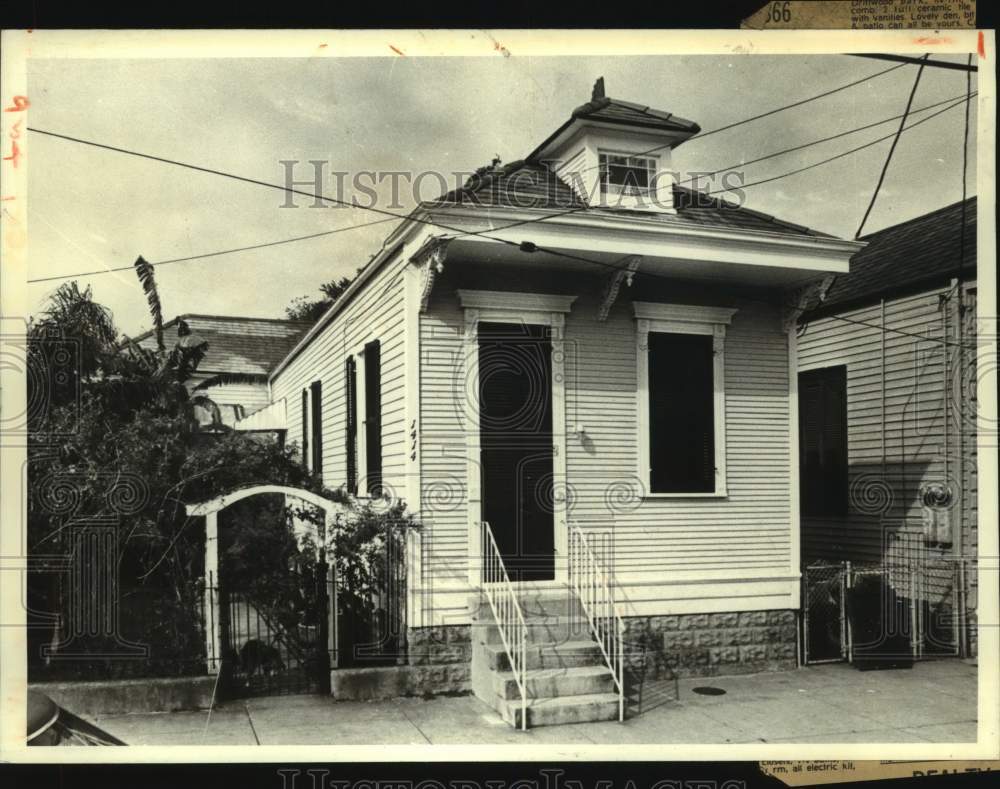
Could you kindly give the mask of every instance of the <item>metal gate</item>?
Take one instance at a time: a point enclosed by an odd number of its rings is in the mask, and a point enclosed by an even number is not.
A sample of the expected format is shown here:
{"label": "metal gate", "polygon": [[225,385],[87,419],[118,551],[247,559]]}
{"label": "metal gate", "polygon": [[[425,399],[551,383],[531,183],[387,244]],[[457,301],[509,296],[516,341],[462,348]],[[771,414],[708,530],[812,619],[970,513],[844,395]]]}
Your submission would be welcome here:
{"label": "metal gate", "polygon": [[815,564],[806,568],[803,574],[802,590],[803,660],[804,664],[813,664],[840,661],[847,658],[846,587],[845,564]]}
{"label": "metal gate", "polygon": [[937,657],[961,655],[959,631],[964,626],[959,591],[964,578],[962,562],[948,558],[916,560],[891,551],[880,564],[864,564],[817,562],[804,569],[802,587],[802,662],[807,665],[845,660],[857,664],[883,665]]}
{"label": "metal gate", "polygon": [[219,615],[222,646],[219,693],[225,698],[311,693],[328,693],[330,689],[330,671],[335,659],[336,626],[331,616],[334,594],[333,578],[328,577],[326,562],[322,561],[302,570],[290,570],[279,577],[267,579],[252,589],[227,589],[224,583],[219,590]]}

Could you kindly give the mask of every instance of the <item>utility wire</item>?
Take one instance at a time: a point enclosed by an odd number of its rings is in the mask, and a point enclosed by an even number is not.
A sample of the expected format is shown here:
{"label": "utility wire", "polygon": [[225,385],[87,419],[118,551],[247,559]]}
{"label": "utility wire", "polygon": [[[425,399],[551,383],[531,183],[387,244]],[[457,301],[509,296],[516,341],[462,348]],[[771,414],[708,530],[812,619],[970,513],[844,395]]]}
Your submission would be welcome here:
{"label": "utility wire", "polygon": [[[798,107],[829,96],[892,72],[909,64],[901,63],[894,66],[821,93],[744,119],[727,124],[705,132],[701,132],[687,140],[688,144],[737,127],[758,120]],[[636,154],[628,154],[632,156],[642,156],[657,152],[672,145],[672,143],[666,143]],[[580,171],[585,172],[596,168],[591,166]]]}
{"label": "utility wire", "polygon": [[[294,193],[389,215],[384,219],[287,239],[197,255],[154,262],[154,266],[206,258],[305,240],[390,221],[408,219],[455,232],[460,236],[477,235],[488,237],[487,233],[494,233],[514,227],[532,224],[586,210],[589,206],[583,206],[539,217],[535,217],[479,231],[460,230],[435,221],[418,218],[368,206],[354,206],[343,200],[244,177],[226,172],[69,136],[30,127],[30,131],[77,143],[182,167]],[[740,186],[746,188],[782,179],[842,158],[888,139],[895,135],[888,135],[805,167]],[[62,280],[117,271],[131,270],[133,266],[122,266],[108,269],[32,279],[28,283]],[[957,102],[944,109],[911,124],[902,131],[908,130],[962,103]],[[496,241],[515,246],[520,246],[517,242],[491,237]],[[702,194],[711,195],[731,191],[726,188]],[[922,108],[917,112],[939,106],[939,103]],[[549,250],[554,254],[566,257],[567,253]],[[609,265],[602,262],[585,259],[600,265]],[[818,144],[832,137],[809,144]],[[585,260],[577,256],[570,256],[574,259]],[[784,152],[779,152],[770,156],[776,156]],[[806,146],[798,146],[795,150]]]}
{"label": "utility wire", "polygon": [[[393,221],[395,217],[388,218],[343,227],[311,234],[218,251],[159,261],[150,261],[151,265],[158,266],[204,259],[318,238]],[[754,159],[733,164],[678,182],[680,184],[692,183],[702,177],[710,177],[737,167],[744,167],[831,141],[879,126],[904,116],[896,115],[879,121],[779,151]],[[26,283],[30,284],[133,270],[132,265],[82,272],[65,275],[28,279]],[[963,98],[962,96],[957,96],[913,110],[911,114],[920,113]],[[548,217],[542,217],[518,221],[495,228],[490,228],[492,232],[540,221]],[[550,215],[552,219],[583,210],[582,208],[577,208]],[[974,92],[967,95],[966,99],[978,94]]]}
{"label": "utility wire", "polygon": [[[288,192],[322,199],[342,205],[352,205],[345,201],[253,179],[181,162],[56,133],[28,126],[30,131],[70,141],[184,167],[198,171],[237,179],[246,182],[281,189]],[[905,63],[901,63],[887,69],[796,102],[744,119],[729,124],[699,135],[696,140],[820,99],[904,67]],[[229,250],[156,262],[152,263],[153,266],[205,258],[228,254],[319,237],[359,227],[374,225],[379,222],[365,224],[342,228],[331,231]],[[551,218],[557,218],[584,210],[587,207],[578,207],[544,217],[539,217],[512,223],[502,227],[477,232],[467,231],[458,231],[465,235],[482,235],[488,232],[494,232]],[[28,284],[69,279],[76,276],[90,276],[108,272],[131,270],[131,265],[98,271],[86,272],[64,276],[45,277],[28,280]],[[370,207],[363,207],[386,214],[395,219],[414,219],[407,216]],[[774,157],[783,153],[802,149],[805,145],[755,160],[752,163]],[[841,135],[837,135],[817,142],[812,144],[817,144],[834,139]],[[650,153],[661,149],[666,146],[660,146],[645,153]],[[455,230],[442,225],[437,224],[445,229]]]}
{"label": "utility wire", "polygon": [[[745,167],[798,151],[883,125],[894,120],[902,119],[903,113],[882,120],[851,129],[826,137],[808,142],[747,161],[743,161],[719,168],[713,171],[701,172],[695,176],[678,182],[680,184],[692,183],[703,177],[710,177],[740,167]],[[920,108],[912,111],[911,116],[950,103],[969,99],[965,93]]]}
{"label": "utility wire", "polygon": [[[853,154],[898,136],[899,132],[895,132],[822,160],[797,169],[785,172],[775,176],[737,186],[701,193],[707,195],[712,195],[740,189],[744,189],[780,180],[807,171]],[[964,98],[918,121],[913,122],[901,130],[905,132],[965,103]]]}
{"label": "utility wire", "polygon": [[[965,233],[967,204],[968,144],[970,121],[970,109],[972,93],[971,88],[971,70],[966,72],[966,96],[963,141],[962,172],[962,197],[959,270],[965,267]],[[972,58],[971,52],[968,56],[968,64],[971,68]]]}
{"label": "utility wire", "polygon": [[[489,228],[479,231],[468,231],[446,225],[438,221],[398,214],[371,206],[353,205],[344,200],[217,170],[66,135],[28,126],[29,131],[114,152],[121,153],[265,187],[362,209],[389,216],[395,219],[408,219],[416,223],[444,229],[457,233],[455,237],[479,235],[505,245],[523,249],[526,242],[518,242],[486,235],[493,232],[498,232],[504,228]],[[531,251],[542,252],[565,259],[578,261],[617,271],[625,271],[624,267],[618,264],[630,256],[624,256],[615,263],[611,263],[531,244]],[[746,186],[777,180],[837,159],[880,142],[889,137],[885,137],[810,166]],[[955,104],[912,124],[903,130],[908,130],[952,108]],[[540,222],[547,218],[543,216],[517,222],[512,225],[526,225]],[[881,329],[877,324],[869,324],[836,316],[830,316],[840,320]],[[585,210],[585,206],[550,215],[554,217]],[[763,299],[746,299],[775,306],[783,306]],[[643,275],[670,281],[669,277],[647,273]],[[889,330],[901,334],[920,337],[900,330]]]}
{"label": "utility wire", "polygon": [[[176,263],[198,260],[275,246],[322,237],[394,221],[394,218],[384,218],[375,221],[352,225],[306,235],[206,253],[183,257],[149,262],[154,266],[161,266]],[[72,274],[31,279],[26,280],[28,284],[103,274],[122,271],[129,271],[134,270],[134,264],[130,265],[76,273]]]}
{"label": "utility wire", "polygon": [[[926,63],[921,62],[909,95],[901,122],[888,152],[870,202],[858,228],[855,234],[855,239],[859,238],[874,206],[881,187],[883,183],[901,133],[904,129],[905,123],[922,76]],[[926,61],[930,57],[929,54],[923,56],[922,61]]]}

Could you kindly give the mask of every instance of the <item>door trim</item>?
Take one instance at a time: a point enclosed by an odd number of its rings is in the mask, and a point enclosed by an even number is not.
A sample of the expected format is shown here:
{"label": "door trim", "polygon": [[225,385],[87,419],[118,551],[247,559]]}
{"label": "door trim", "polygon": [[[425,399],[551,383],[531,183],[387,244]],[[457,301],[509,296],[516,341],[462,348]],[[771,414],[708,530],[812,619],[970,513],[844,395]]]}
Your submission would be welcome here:
{"label": "door trim", "polygon": [[460,394],[466,441],[467,471],[466,477],[468,525],[468,581],[475,589],[481,585],[482,561],[481,529],[482,513],[482,495],[480,481],[480,456],[479,351],[478,322],[510,322],[551,327],[551,382],[553,453],[553,513],[555,582],[565,582],[568,577],[567,559],[568,537],[566,491],[565,349],[564,345],[565,317],[576,299],[575,295],[464,290],[460,289],[457,293],[464,312],[463,355],[465,363],[464,389]]}

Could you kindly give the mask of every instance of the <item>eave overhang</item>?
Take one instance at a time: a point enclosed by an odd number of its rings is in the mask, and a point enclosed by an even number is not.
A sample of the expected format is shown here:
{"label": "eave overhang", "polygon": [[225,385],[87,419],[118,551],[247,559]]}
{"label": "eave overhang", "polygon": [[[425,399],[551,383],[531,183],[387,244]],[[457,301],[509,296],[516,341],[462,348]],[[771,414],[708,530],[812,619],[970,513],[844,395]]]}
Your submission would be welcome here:
{"label": "eave overhang", "polygon": [[[427,220],[470,235],[459,235],[449,240],[448,260],[536,266],[557,269],[598,271],[613,266],[625,256],[642,256],[639,272],[680,278],[724,281],[749,285],[784,287],[811,277],[848,273],[850,259],[865,243],[810,235],[710,227],[677,219],[666,221],[659,217],[614,216],[606,213],[580,212],[558,215],[550,209],[526,209],[462,206],[435,206],[427,210]],[[534,252],[523,251],[524,242],[536,248]]]}
{"label": "eave overhang", "polygon": [[[581,211],[562,213],[551,208],[524,208],[422,203],[389,234],[382,247],[342,295],[269,374],[272,382],[346,307],[380,269],[399,254],[417,253],[435,236],[446,236],[443,260],[460,264],[477,262],[498,265],[533,265],[558,270],[598,272],[616,271],[626,256],[642,257],[637,271],[658,276],[783,288],[825,275],[849,273],[849,260],[866,243],[809,235],[707,227],[678,218],[618,216],[605,212]],[[538,250],[528,253],[521,246],[527,241]]]}

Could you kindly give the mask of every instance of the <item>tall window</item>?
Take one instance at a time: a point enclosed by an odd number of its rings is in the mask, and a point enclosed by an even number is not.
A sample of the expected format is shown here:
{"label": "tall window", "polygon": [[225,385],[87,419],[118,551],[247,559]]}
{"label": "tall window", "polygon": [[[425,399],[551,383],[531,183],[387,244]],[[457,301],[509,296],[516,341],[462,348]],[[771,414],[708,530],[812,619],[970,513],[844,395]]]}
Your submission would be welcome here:
{"label": "tall window", "polygon": [[309,450],[310,446],[309,435],[309,395],[308,390],[303,389],[301,393],[301,443],[302,465],[308,468],[310,460]]}
{"label": "tall window", "polygon": [[650,332],[648,339],[650,465],[650,491],[654,493],[713,493],[716,487],[714,407],[713,400],[713,338],[709,335]]}
{"label": "tall window", "polygon": [[322,385],[320,381],[315,381],[310,385],[311,403],[311,446],[312,450],[311,461],[311,471],[316,474],[322,474],[323,468],[322,412]]}
{"label": "tall window", "polygon": [[648,496],[726,496],[725,376],[725,330],[736,310],[721,307],[633,302],[637,324],[637,389],[639,477]]}
{"label": "tall window", "polygon": [[381,399],[381,377],[380,342],[376,340],[365,345],[364,350],[365,446],[366,474],[368,493],[372,496],[379,496],[382,492]]}
{"label": "tall window", "polygon": [[353,495],[357,495],[358,489],[357,436],[357,379],[355,358],[352,354],[345,360],[345,386],[346,408],[345,435],[346,457],[346,483],[347,491]]}
{"label": "tall window", "polygon": [[800,490],[802,515],[814,516],[839,516],[847,514],[848,500],[848,470],[846,366],[842,365],[805,372],[799,375]]}
{"label": "tall window", "polygon": [[601,194],[647,195],[654,184],[656,169],[656,159],[649,157],[624,155],[600,152],[599,157]]}

